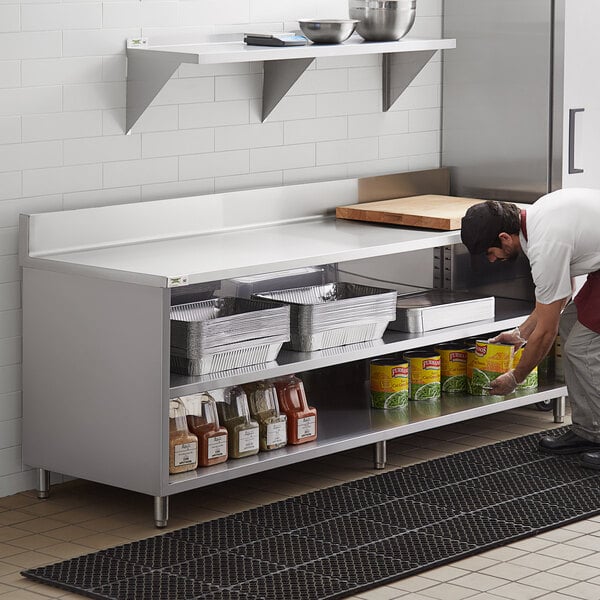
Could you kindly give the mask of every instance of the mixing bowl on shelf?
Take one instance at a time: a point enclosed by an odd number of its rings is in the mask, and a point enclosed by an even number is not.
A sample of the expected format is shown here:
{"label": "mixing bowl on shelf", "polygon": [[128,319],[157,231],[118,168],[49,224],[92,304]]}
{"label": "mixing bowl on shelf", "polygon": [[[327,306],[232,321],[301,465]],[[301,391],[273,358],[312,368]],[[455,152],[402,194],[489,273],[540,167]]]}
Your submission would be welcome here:
{"label": "mixing bowl on shelf", "polygon": [[357,19],[302,19],[298,21],[302,33],[310,40],[314,43],[340,43],[348,39],[355,30],[358,23]]}
{"label": "mixing bowl on shelf", "polygon": [[367,41],[392,41],[399,40],[407,34],[414,24],[416,13],[416,0],[349,0],[349,14],[351,18],[360,20],[355,31]]}

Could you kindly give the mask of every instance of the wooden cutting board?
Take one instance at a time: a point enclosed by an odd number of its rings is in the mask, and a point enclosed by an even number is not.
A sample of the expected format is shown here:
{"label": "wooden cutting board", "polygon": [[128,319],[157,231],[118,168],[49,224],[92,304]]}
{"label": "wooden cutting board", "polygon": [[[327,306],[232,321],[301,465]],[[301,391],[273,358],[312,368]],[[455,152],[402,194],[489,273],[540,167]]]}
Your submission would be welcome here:
{"label": "wooden cutting board", "polygon": [[346,219],[374,222],[443,230],[453,230],[460,229],[462,218],[469,207],[484,201],[479,199],[437,195],[421,195],[341,206],[336,208],[336,217]]}

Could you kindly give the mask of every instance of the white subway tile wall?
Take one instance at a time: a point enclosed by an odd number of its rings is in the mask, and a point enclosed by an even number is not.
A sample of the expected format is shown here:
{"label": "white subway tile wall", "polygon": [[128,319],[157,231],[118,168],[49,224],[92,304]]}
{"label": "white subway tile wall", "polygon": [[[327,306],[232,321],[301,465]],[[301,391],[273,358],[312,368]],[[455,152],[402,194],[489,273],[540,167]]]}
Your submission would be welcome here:
{"label": "white subway tile wall", "polygon": [[[240,34],[245,31],[282,31],[297,28],[297,19],[305,17],[348,17],[348,0],[140,0],[115,1],[75,0],[0,0],[0,497],[34,487],[33,471],[21,459],[21,285],[17,257],[18,214],[107,205],[227,191],[374,175],[439,166],[441,81],[440,57],[437,53],[388,113],[381,112],[381,56],[334,57],[313,62],[263,124],[261,120],[262,63],[248,63],[204,66],[182,65],[137,122],[129,136],[125,136],[125,39],[145,35],[154,43],[193,43],[218,34]],[[414,37],[440,37],[442,0],[418,0]]]}

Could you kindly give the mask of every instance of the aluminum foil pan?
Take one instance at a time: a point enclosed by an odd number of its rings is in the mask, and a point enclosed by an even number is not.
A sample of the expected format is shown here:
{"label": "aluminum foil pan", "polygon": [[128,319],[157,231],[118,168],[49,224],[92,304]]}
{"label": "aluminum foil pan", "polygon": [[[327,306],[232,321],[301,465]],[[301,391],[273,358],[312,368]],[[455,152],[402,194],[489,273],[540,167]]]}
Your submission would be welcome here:
{"label": "aluminum foil pan", "polygon": [[323,285],[289,289],[257,294],[253,298],[261,299],[274,305],[288,304],[290,308],[291,332],[297,334],[308,335],[336,328],[369,322],[388,321],[395,319],[396,291],[350,283],[331,283]]}
{"label": "aluminum foil pan", "polygon": [[275,360],[284,342],[268,343],[231,349],[219,352],[202,355],[197,358],[189,358],[171,353],[170,368],[175,373],[192,376],[197,376],[244,367]]}
{"label": "aluminum foil pan", "polygon": [[253,298],[260,299],[274,306],[285,304],[290,305],[291,342],[285,347],[304,352],[368,341],[382,337],[388,323],[395,318],[397,293],[393,290],[378,288],[351,283],[331,283],[325,285],[274,291],[254,295]]}
{"label": "aluminum foil pan", "polygon": [[290,333],[289,316],[289,307],[268,305],[262,302],[238,298],[217,298],[198,302],[174,306],[170,308],[171,328],[171,347],[190,357],[196,357],[198,352],[205,353],[212,349],[242,342],[250,342],[256,344],[256,340],[276,336],[287,341]]}

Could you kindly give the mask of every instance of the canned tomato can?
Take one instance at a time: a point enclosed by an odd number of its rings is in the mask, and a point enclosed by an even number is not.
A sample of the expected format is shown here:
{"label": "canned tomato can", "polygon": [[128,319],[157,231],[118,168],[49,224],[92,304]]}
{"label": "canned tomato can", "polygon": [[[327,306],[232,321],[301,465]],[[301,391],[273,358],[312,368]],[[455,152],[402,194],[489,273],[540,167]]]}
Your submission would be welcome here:
{"label": "canned tomato can", "polygon": [[404,357],[407,361],[409,366],[409,400],[428,400],[439,399],[441,396],[441,385],[440,381],[441,361],[439,354],[426,350],[419,350],[404,353]]}
{"label": "canned tomato can", "polygon": [[486,389],[494,379],[512,369],[514,350],[514,346],[507,344],[493,343],[481,340],[477,340],[475,348],[475,355],[473,365],[473,371],[471,381],[471,393],[474,395],[490,395],[488,390]]}
{"label": "canned tomato can", "polygon": [[[538,368],[536,365],[532,370],[527,376],[524,381],[517,385],[517,390],[524,390],[537,389],[538,385]],[[516,368],[520,361],[523,353],[524,347],[522,347],[515,351],[513,361],[513,368]]]}
{"label": "canned tomato can", "polygon": [[371,407],[381,409],[393,409],[406,407],[408,399],[408,364],[400,359],[388,358],[382,359],[375,359],[370,362],[370,375]]}
{"label": "canned tomato can", "polygon": [[466,373],[467,382],[467,391],[469,394],[473,394],[472,387],[473,368],[475,356],[475,346],[467,348]]}
{"label": "canned tomato can", "polygon": [[437,345],[433,350],[440,355],[441,363],[441,389],[442,393],[463,393],[467,391],[467,348],[463,342],[450,342]]}

